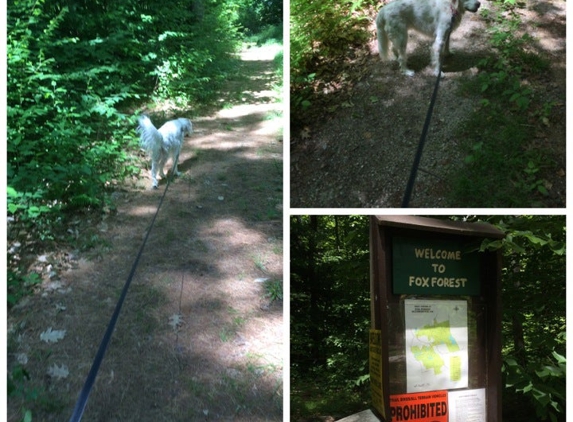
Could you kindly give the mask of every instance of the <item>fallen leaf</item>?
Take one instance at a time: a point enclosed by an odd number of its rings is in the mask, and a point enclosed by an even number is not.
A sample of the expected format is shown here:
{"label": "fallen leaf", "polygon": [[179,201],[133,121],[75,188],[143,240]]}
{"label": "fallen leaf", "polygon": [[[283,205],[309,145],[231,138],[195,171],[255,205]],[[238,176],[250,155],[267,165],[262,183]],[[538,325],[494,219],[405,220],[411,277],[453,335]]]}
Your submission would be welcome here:
{"label": "fallen leaf", "polygon": [[183,320],[181,315],[179,314],[175,314],[169,317],[169,325],[171,325],[174,330],[178,328],[177,327],[183,324]]}
{"label": "fallen leaf", "polygon": [[48,368],[47,373],[47,374],[53,378],[59,378],[57,379],[67,378],[69,374],[69,370],[68,370],[67,366],[63,365],[60,367],[56,364],[54,364]]}
{"label": "fallen leaf", "polygon": [[50,343],[55,343],[64,338],[66,333],[66,330],[52,330],[52,327],[49,327],[48,329],[40,334],[40,339],[45,342]]}
{"label": "fallen leaf", "polygon": [[258,278],[253,281],[257,283],[262,283],[267,281],[270,279],[268,278]]}
{"label": "fallen leaf", "polygon": [[302,139],[306,139],[310,138],[310,129],[309,127],[305,127],[301,132],[300,135]]}
{"label": "fallen leaf", "polygon": [[28,356],[24,353],[19,353],[15,356],[17,357],[17,361],[21,364],[24,365],[28,363]]}

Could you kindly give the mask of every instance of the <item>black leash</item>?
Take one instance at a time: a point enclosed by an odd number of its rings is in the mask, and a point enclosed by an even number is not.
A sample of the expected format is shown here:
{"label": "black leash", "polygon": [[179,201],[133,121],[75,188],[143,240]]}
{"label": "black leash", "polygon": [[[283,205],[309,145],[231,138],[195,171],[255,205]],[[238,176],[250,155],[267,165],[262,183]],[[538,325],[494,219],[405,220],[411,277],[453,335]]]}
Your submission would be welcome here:
{"label": "black leash", "polygon": [[441,76],[441,66],[440,66],[429,108],[427,113],[425,122],[419,143],[418,148],[412,167],[409,180],[403,197],[402,206],[404,208],[408,208],[411,195],[415,181],[424,146],[435,102],[437,95],[439,83]]}
{"label": "black leash", "polygon": [[148,231],[132,267],[110,321],[100,345],[93,363],[77,401],[72,415],[69,422],[79,422],[83,415],[85,407],[102,361],[112,335],[125,298],[146,243],[167,192],[171,178],[169,176],[166,187]]}
{"label": "black leash", "polygon": [[[404,195],[402,203],[402,208],[408,208],[409,203],[416,177],[424,146],[426,139],[427,133],[431,119],[441,77],[441,59],[440,61],[440,65],[433,93],[423,129],[420,139],[417,152],[413,163],[408,183]],[[446,39],[448,39],[450,35],[452,27],[457,16],[457,12],[452,9],[452,16],[450,26],[447,32]]]}

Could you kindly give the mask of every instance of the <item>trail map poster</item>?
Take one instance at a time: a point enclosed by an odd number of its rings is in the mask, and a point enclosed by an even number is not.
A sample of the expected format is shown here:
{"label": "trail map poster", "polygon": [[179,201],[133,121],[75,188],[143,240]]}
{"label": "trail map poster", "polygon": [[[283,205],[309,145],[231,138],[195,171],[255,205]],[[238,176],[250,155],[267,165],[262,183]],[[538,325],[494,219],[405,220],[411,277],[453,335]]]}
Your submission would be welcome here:
{"label": "trail map poster", "polygon": [[467,302],[462,300],[427,300],[405,299],[405,326],[407,393],[437,390],[447,390],[468,387],[468,339],[467,316]]}

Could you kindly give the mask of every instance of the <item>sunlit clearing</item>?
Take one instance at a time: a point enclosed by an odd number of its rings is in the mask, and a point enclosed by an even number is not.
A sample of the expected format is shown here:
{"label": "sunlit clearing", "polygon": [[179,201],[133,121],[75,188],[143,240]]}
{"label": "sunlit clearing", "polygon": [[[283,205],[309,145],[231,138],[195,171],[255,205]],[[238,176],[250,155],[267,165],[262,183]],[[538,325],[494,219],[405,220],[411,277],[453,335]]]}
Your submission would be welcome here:
{"label": "sunlit clearing", "polygon": [[241,54],[241,59],[245,61],[269,61],[273,60],[276,55],[281,51],[283,47],[277,44],[273,44],[275,45],[270,45],[258,47],[254,47],[247,50],[244,50]]}
{"label": "sunlit clearing", "polygon": [[274,103],[270,104],[250,104],[238,105],[228,109],[223,109],[218,112],[218,116],[225,118],[235,118],[249,115],[254,114],[281,110],[281,105]]}

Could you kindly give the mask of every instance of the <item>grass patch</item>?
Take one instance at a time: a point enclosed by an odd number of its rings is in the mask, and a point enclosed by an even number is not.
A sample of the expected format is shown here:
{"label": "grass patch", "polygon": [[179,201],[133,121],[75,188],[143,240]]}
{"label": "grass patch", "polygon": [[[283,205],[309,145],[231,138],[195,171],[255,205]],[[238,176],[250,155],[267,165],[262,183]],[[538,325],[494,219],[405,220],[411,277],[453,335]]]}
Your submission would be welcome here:
{"label": "grass patch", "polygon": [[282,280],[270,280],[265,283],[265,296],[269,298],[272,301],[282,301],[283,297],[283,285]]}
{"label": "grass patch", "polygon": [[253,257],[253,261],[255,268],[264,273],[268,272],[267,271],[266,264],[266,258],[261,255],[262,254],[257,254],[257,255]]}
{"label": "grass patch", "polygon": [[229,306],[228,310],[230,315],[233,316],[232,320],[224,326],[223,326],[219,332],[219,337],[221,341],[225,343],[232,340],[237,334],[240,329],[244,326],[247,321],[247,318],[239,315],[239,311]]}

